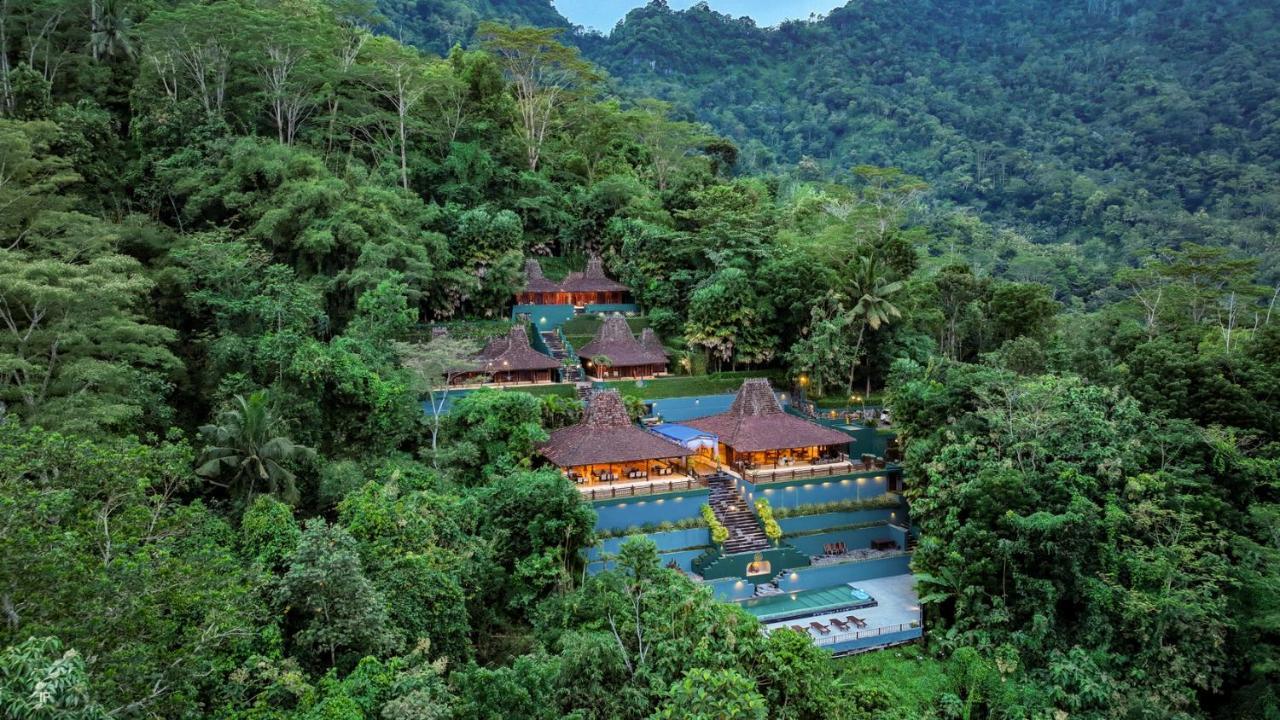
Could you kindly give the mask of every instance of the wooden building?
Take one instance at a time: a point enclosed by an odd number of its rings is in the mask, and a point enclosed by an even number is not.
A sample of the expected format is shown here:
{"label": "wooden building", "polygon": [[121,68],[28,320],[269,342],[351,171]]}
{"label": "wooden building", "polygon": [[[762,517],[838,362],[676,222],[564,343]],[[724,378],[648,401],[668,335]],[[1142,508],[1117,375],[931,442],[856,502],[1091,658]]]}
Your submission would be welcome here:
{"label": "wooden building", "polygon": [[490,339],[481,352],[472,359],[473,366],[462,372],[453,374],[450,379],[451,384],[460,384],[482,378],[487,382],[501,384],[524,383],[544,383],[558,381],[559,361],[532,348],[524,326],[519,324],[512,326],[507,335]]}
{"label": "wooden building", "polygon": [[559,287],[561,302],[578,306],[598,304],[617,304],[624,303],[629,292],[627,287],[605,275],[600,257],[593,257],[588,260],[585,270],[580,273],[569,273]]}
{"label": "wooden building", "polygon": [[524,288],[516,293],[515,300],[517,304],[540,304],[544,305],[569,304],[568,295],[561,293],[559,285],[546,278],[538,260],[531,258],[526,260],[524,271],[525,281]]}
{"label": "wooden building", "polygon": [[719,443],[718,454],[722,462],[737,470],[749,470],[755,468],[773,468],[820,463],[846,456],[851,437],[841,432],[786,413],[776,397],[768,380],[763,377],[744,380],[728,412],[685,421],[681,423],[716,436]]}
{"label": "wooden building", "polygon": [[538,451],[580,486],[623,483],[639,483],[687,476],[686,460],[694,451],[639,427],[631,421],[619,392],[615,390],[596,391],[589,399],[582,422],[552,432],[548,441]]}
{"label": "wooden building", "polygon": [[[642,378],[665,374],[667,370],[667,354],[652,331],[647,329],[643,340],[638,340],[631,332],[626,319],[619,317],[606,318],[591,341],[576,349],[587,375],[597,379]],[[598,362],[597,358],[608,360]]]}

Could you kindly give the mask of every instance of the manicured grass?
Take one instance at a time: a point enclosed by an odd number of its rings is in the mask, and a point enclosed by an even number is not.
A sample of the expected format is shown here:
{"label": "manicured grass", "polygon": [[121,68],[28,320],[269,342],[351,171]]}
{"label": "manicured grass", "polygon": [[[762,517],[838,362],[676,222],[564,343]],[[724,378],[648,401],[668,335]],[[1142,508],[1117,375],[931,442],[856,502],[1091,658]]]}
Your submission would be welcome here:
{"label": "manicured grass", "polygon": [[884,720],[911,720],[936,716],[938,698],[952,687],[946,672],[946,663],[930,656],[917,645],[906,645],[850,656],[835,661],[842,682],[869,693],[884,693],[886,701],[874,716]]}
{"label": "manicured grass", "polygon": [[[860,409],[863,405],[872,406],[883,406],[885,398],[883,391],[873,391],[868,399],[858,402],[851,402],[849,396],[838,392],[818,399],[812,396],[808,397],[817,407],[826,408],[847,408]],[[863,391],[855,390],[855,394],[861,397]]]}
{"label": "manicured grass", "polygon": [[555,395],[565,397],[575,397],[575,386],[571,383],[558,383],[558,384],[519,386],[505,388],[506,391],[513,392],[524,392],[538,397],[551,395]]}
{"label": "manicured grass", "polygon": [[625,395],[632,395],[646,400],[676,397],[721,394],[735,392],[745,378],[756,377],[769,377],[776,385],[781,371],[767,370],[761,371],[730,372],[696,376],[681,376],[643,381],[643,386],[638,386],[636,381],[614,381],[606,383],[609,388],[618,389]]}

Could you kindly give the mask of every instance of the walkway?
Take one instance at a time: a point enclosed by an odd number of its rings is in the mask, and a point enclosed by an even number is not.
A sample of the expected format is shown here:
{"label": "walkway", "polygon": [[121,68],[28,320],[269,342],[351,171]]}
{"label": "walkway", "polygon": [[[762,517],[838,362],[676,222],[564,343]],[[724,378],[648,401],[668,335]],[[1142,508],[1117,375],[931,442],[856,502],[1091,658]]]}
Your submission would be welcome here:
{"label": "walkway", "polygon": [[725,554],[732,554],[761,551],[769,548],[769,543],[757,519],[728,476],[719,473],[710,479],[710,504],[718,519],[729,529],[730,535],[729,540],[724,543],[723,550]]}

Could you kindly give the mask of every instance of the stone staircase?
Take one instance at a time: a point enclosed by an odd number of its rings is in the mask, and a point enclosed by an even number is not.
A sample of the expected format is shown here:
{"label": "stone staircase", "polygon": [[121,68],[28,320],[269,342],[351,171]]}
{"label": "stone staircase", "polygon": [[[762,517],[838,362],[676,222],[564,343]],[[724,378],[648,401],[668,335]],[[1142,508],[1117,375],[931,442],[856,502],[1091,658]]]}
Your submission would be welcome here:
{"label": "stone staircase", "polygon": [[709,481],[709,503],[718,519],[729,529],[730,535],[729,540],[724,543],[723,550],[724,554],[734,554],[767,550],[770,545],[759,522],[745,501],[734,487],[730,477],[721,473],[711,477]]}
{"label": "stone staircase", "polygon": [[[550,351],[553,358],[562,362],[570,357],[567,349],[558,332],[554,331],[544,331],[540,333],[545,344]],[[562,365],[562,382],[579,382],[583,380],[582,368],[576,364],[570,365]]]}

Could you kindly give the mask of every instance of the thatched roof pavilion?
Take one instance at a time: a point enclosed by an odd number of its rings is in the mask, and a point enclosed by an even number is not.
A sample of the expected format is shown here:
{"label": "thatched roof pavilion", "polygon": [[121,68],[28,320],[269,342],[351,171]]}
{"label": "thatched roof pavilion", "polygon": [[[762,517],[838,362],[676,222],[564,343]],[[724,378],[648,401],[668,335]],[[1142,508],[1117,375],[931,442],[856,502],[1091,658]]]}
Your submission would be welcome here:
{"label": "thatched roof pavilion", "polygon": [[[639,340],[632,334],[626,319],[619,317],[606,318],[591,341],[578,348],[577,353],[583,360],[588,374],[594,377],[645,377],[666,373],[667,355],[650,330],[650,342],[646,343]],[[591,359],[598,356],[608,357],[609,363],[604,367],[595,367]]]}
{"label": "thatched roof pavilion", "polygon": [[689,449],[641,428],[631,421],[621,396],[617,390],[603,390],[595,393],[590,397],[582,422],[552,432],[548,441],[540,449],[541,454],[554,464],[563,469],[576,469],[588,475],[586,468],[615,466],[613,472],[618,473],[616,466],[629,465],[648,467],[650,461],[683,459],[694,453]]}
{"label": "thatched roof pavilion", "polygon": [[763,377],[744,380],[728,412],[686,421],[682,423],[717,436],[723,447],[723,454],[730,465],[742,461],[755,463],[774,462],[780,457],[814,458],[827,450],[847,448],[851,438],[843,433],[786,413],[776,397],[768,380]]}

